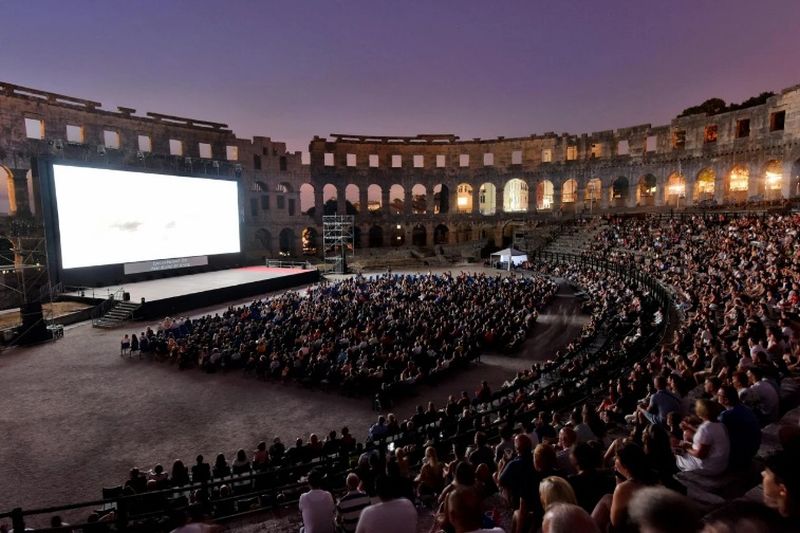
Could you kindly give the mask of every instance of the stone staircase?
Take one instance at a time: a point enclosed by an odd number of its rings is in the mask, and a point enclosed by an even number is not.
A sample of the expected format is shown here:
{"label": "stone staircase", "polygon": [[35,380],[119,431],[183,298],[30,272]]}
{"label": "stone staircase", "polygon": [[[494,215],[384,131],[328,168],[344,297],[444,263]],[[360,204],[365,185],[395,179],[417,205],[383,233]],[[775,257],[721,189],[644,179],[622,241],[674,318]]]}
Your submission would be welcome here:
{"label": "stone staircase", "polygon": [[544,250],[548,252],[556,253],[579,254],[585,251],[590,251],[593,243],[597,236],[608,223],[602,219],[593,219],[589,224],[583,225],[578,225],[568,228],[552,241],[545,246]]}
{"label": "stone staircase", "polygon": [[141,307],[141,304],[135,303],[128,301],[117,301],[111,309],[110,309],[98,319],[93,320],[93,327],[109,329],[115,328],[125,323],[129,320],[133,318],[134,313]]}

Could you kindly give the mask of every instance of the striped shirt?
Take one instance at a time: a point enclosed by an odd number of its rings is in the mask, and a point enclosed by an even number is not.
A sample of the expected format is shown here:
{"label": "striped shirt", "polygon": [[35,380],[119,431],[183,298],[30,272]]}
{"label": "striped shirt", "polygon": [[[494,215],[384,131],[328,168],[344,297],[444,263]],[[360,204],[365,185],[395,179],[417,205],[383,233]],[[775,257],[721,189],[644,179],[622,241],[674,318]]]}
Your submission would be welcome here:
{"label": "striped shirt", "polygon": [[356,529],[362,510],[366,507],[370,505],[370,500],[368,495],[360,491],[356,490],[349,492],[338,501],[337,510],[343,530],[348,533],[354,533]]}

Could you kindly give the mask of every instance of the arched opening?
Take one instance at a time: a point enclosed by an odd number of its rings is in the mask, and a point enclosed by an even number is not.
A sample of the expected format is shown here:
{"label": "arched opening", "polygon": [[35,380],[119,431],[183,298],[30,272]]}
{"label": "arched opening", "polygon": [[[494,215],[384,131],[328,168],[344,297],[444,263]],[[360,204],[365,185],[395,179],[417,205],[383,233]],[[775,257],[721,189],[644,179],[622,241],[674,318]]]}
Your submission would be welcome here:
{"label": "arched opening", "polygon": [[652,174],[645,174],[639,178],[636,190],[636,204],[639,206],[655,206],[655,199],[657,191],[657,178]]}
{"label": "arched opening", "polygon": [[675,172],[668,177],[666,184],[666,202],[668,206],[679,207],[683,203],[685,206],[686,188],[686,179],[682,174]]}
{"label": "arched opening", "polygon": [[390,214],[397,215],[404,213],[404,189],[400,184],[395,184],[390,187],[389,194]]}
{"label": "arched opening", "polygon": [[574,179],[567,179],[562,185],[562,204],[572,204],[577,202],[578,194],[578,182]]}
{"label": "arched opening", "polygon": [[264,250],[271,253],[273,249],[272,241],[272,237],[269,231],[264,228],[259,228],[255,234],[256,240],[260,247]]}
{"label": "arched opening", "polygon": [[611,191],[611,195],[612,205],[616,207],[624,207],[627,205],[627,201],[629,190],[629,182],[627,178],[623,176],[618,176],[612,184]]}
{"label": "arched opening", "polygon": [[528,208],[529,195],[528,184],[524,181],[517,178],[513,178],[506,183],[503,190],[503,208],[504,212],[527,212]]}
{"label": "arched opening", "polygon": [[449,233],[449,229],[444,224],[440,224],[434,228],[434,245],[444,244],[448,244]]}
{"label": "arched opening", "polygon": [[715,189],[716,175],[714,169],[710,167],[706,167],[700,171],[697,175],[694,188],[694,199],[695,203],[704,203],[713,202],[715,195]]}
{"label": "arched opening", "polygon": [[427,237],[426,230],[424,226],[418,223],[412,230],[412,245],[417,246],[423,247],[427,245]]}
{"label": "arched opening", "polygon": [[426,214],[427,208],[427,195],[425,186],[421,184],[416,184],[411,188],[412,200],[412,214]]}
{"label": "arched opening", "polygon": [[[299,187],[300,197],[299,199],[300,203],[300,210],[302,214],[309,214],[309,210],[315,207],[315,201],[314,186],[308,183],[304,183]],[[313,210],[311,213],[313,214]]]}
{"label": "arched opening", "polygon": [[382,190],[380,186],[376,184],[369,185],[367,190],[368,210],[370,212],[380,212],[382,205]]}
{"label": "arched opening", "polygon": [[357,214],[361,212],[360,199],[360,191],[358,186],[354,184],[348,184],[345,189],[346,214],[351,215]]}
{"label": "arched opening", "polygon": [[370,228],[368,234],[368,245],[370,248],[381,247],[384,245],[383,233],[383,229],[379,226],[375,225]]}
{"label": "arched opening", "polygon": [[784,180],[782,164],[781,161],[775,160],[769,160],[765,166],[763,180],[764,184],[765,198],[769,200],[778,199],[782,198],[783,194],[782,192]]}
{"label": "arched opening", "polygon": [[323,186],[323,215],[334,215],[338,214],[338,191],[335,185],[327,184]]}
{"label": "arched opening", "polygon": [[303,255],[311,255],[309,256],[317,255],[319,244],[318,233],[314,227],[305,227],[301,233],[301,249]]}
{"label": "arched opening", "polygon": [[734,165],[726,176],[725,185],[725,198],[726,202],[735,203],[744,202],[748,199],[749,183],[749,169],[743,165]]}
{"label": "arched opening", "polygon": [[447,214],[449,211],[449,188],[443,184],[438,184],[433,187],[434,197],[434,214]]}
{"label": "arched opening", "polygon": [[391,234],[391,244],[396,247],[405,244],[406,237],[405,236],[405,230],[401,224],[397,224],[392,227]]}
{"label": "arched opening", "polygon": [[484,183],[480,186],[479,193],[479,212],[483,215],[494,215],[496,212],[496,188],[494,184],[490,183]]}
{"label": "arched opening", "polygon": [[14,187],[13,174],[6,167],[0,166],[0,214],[4,215],[13,214],[16,212],[15,192]]}
{"label": "arched opening", "polygon": [[457,227],[457,242],[462,243],[471,241],[473,237],[472,225],[468,224],[463,224]]}
{"label": "arched opening", "polygon": [[594,208],[602,200],[602,181],[598,178],[593,178],[587,182],[585,194],[585,202],[589,204],[590,209]]}
{"label": "arched opening", "polygon": [[536,192],[536,206],[537,210],[545,210],[552,209],[554,198],[554,188],[553,183],[549,180],[544,180],[537,183]]}
{"label": "arched opening", "polygon": [[456,200],[458,213],[471,213],[473,208],[473,187],[466,183],[460,183],[457,187],[457,196]]}
{"label": "arched opening", "polygon": [[296,239],[294,231],[289,228],[284,228],[279,235],[279,255],[286,256],[292,255],[295,253]]}

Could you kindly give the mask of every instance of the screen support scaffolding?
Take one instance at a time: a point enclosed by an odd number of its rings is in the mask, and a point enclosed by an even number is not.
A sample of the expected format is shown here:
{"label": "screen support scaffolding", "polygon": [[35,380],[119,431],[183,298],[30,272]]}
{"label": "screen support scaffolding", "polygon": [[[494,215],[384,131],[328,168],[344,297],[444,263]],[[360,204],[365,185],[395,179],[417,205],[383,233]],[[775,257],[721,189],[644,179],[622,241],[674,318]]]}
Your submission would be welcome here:
{"label": "screen support scaffolding", "polygon": [[327,264],[332,264],[334,273],[343,274],[347,272],[347,255],[353,256],[354,250],[354,216],[350,215],[325,215],[323,218],[323,247],[324,259]]}

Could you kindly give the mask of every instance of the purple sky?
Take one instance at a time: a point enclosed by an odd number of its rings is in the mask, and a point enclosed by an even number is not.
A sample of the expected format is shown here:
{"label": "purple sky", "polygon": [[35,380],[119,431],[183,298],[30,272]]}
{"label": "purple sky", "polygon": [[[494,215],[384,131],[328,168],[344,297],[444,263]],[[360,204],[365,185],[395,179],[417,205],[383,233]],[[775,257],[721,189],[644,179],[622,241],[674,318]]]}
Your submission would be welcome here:
{"label": "purple sky", "polygon": [[388,134],[455,133],[463,138],[525,135],[550,131],[580,133],[647,123],[663,124],[684,108],[714,96],[737,102],[766,90],[776,91],[800,82],[800,2],[795,0],[755,2],[751,0],[642,2],[445,1],[347,0],[266,2],[253,0],[117,1],[10,0],[3,3],[0,37],[0,80],[102,101],[108,109],[120,104],[138,109],[226,122],[241,136],[263,135],[288,142],[291,149],[306,150],[311,136],[338,133]]}

